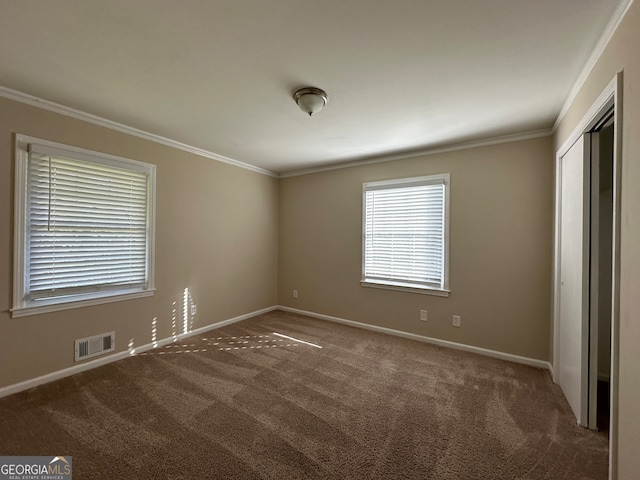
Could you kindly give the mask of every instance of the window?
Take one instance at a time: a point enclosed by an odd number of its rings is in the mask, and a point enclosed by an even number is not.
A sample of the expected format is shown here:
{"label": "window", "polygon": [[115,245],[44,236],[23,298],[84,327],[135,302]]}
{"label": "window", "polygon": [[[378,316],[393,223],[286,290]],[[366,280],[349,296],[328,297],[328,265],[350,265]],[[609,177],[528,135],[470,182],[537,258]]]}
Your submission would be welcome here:
{"label": "window", "polygon": [[448,228],[449,174],[363,184],[363,266],[362,285],[367,286],[403,290],[448,296]]}
{"label": "window", "polygon": [[24,136],[16,136],[16,216],[14,263],[14,317],[153,294],[154,201],[155,197],[155,166],[143,163]]}

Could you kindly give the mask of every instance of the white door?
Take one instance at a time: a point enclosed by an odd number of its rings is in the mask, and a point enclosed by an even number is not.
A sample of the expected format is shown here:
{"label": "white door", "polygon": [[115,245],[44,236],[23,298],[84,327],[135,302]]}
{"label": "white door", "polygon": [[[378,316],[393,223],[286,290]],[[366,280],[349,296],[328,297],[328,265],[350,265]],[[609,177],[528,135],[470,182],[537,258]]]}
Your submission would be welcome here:
{"label": "white door", "polygon": [[589,168],[585,153],[589,151],[587,134],[579,139],[561,159],[560,251],[560,282],[559,359],[559,383],[580,425],[588,427],[588,348],[589,344],[588,307],[589,296],[588,283],[589,247],[588,186]]}

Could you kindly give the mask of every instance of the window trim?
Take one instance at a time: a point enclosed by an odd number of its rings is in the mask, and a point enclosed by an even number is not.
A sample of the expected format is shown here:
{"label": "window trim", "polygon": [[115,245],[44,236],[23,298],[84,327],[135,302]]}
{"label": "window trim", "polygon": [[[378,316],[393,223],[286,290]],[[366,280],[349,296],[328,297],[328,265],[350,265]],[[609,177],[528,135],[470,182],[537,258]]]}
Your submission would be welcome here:
{"label": "window trim", "polygon": [[[445,173],[425,176],[362,183],[362,240],[361,263],[361,286],[366,287],[413,293],[448,297],[450,293],[449,284],[450,221],[450,173]],[[423,285],[419,286],[386,280],[373,280],[365,278],[366,226],[366,193],[371,190],[382,189],[393,186],[406,186],[430,184],[439,184],[443,184],[445,196],[444,203],[444,235],[443,246],[444,250],[443,267],[443,286],[439,288]]]}
{"label": "window trim", "polygon": [[[13,306],[11,313],[13,318],[121,301],[155,295],[155,241],[156,165],[125,158],[19,134],[15,134],[15,180],[14,203],[14,241]],[[78,160],[104,164],[143,172],[149,175],[147,215],[148,222],[147,239],[148,262],[147,266],[148,280],[144,287],[125,287],[117,290],[92,292],[29,301],[25,297],[28,290],[26,270],[27,266],[26,248],[27,232],[27,211],[29,144],[35,144],[50,149],[53,153],[64,154]]]}

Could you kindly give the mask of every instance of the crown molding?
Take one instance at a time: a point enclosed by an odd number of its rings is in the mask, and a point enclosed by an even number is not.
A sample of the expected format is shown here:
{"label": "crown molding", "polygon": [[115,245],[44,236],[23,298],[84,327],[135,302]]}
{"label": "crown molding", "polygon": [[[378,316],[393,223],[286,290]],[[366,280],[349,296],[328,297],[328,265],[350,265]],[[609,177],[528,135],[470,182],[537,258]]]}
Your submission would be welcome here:
{"label": "crown molding", "polygon": [[326,166],[321,166],[307,169],[295,170],[282,173],[277,176],[280,178],[285,178],[360,166],[412,158],[422,156],[446,153],[475,148],[519,141],[543,137],[552,135],[551,129],[542,129],[533,131],[525,132],[490,138],[474,141],[455,143],[443,146],[412,151],[403,153],[386,155],[354,161],[349,161]]}
{"label": "crown molding", "polygon": [[555,132],[564,118],[597,62],[633,3],[634,0],[620,0],[620,1],[613,15],[607,25],[597,44],[575,83],[563,105],[557,119],[552,128],[552,132]]}
{"label": "crown molding", "polygon": [[553,134],[561,123],[595,65],[634,1],[635,0],[621,0],[569,94],[551,130],[542,130],[492,138],[480,141],[453,144],[438,148],[426,149],[398,154],[394,154],[360,160],[343,162],[331,165],[278,173],[209,151],[113,121],[6,87],[0,85],[0,97],[16,101],[114,130],[207,158],[268,176],[279,178],[284,178],[364,165],[448,152],[545,136]]}
{"label": "crown molding", "polygon": [[255,166],[196,147],[116,122],[44,99],[2,86],[0,86],[0,96],[5,98],[60,114],[137,137],[207,158],[272,177],[278,176],[275,172]]}
{"label": "crown molding", "polygon": [[551,135],[551,131],[546,129],[498,137],[477,141],[453,144],[442,147],[382,156],[354,161],[349,161],[321,167],[289,171],[280,174],[196,147],[116,122],[44,99],[2,86],[0,86],[0,96],[12,100],[117,131],[224,163],[272,177],[279,178],[284,178],[363,165],[379,163],[425,155],[429,155],[516,141]]}

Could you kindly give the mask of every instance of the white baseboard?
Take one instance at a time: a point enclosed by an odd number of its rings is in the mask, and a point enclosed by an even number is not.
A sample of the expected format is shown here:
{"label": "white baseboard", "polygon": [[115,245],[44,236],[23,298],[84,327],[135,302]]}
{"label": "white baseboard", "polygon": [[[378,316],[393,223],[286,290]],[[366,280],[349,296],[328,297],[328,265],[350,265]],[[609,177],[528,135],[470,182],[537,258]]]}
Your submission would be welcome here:
{"label": "white baseboard", "polygon": [[333,322],[349,325],[355,327],[388,334],[435,345],[478,354],[490,357],[527,365],[552,371],[552,367],[550,362],[506,353],[469,345],[453,342],[392,329],[331,316],[284,306],[278,306],[277,308],[284,311],[303,315]]}
{"label": "white baseboard", "polygon": [[235,323],[245,320],[252,317],[278,309],[275,305],[267,308],[245,314],[190,331],[166,338],[155,343],[151,343],[133,348],[86,362],[15,384],[0,388],[0,398],[16,393],[33,388],[37,386],[105,365],[135,355],[151,349],[161,347],[192,336],[197,335]]}
{"label": "white baseboard", "polygon": [[15,384],[0,388],[0,398],[79,373],[129,357],[152,349],[161,347],[183,339],[242,321],[252,317],[276,310],[280,310],[338,323],[349,325],[358,328],[370,330],[427,343],[518,363],[553,371],[549,362],[482,348],[415,334],[383,327],[284,306],[272,306],[225,320],[190,331],[163,339],[155,343],[151,343],[92,360],[57,371]]}

